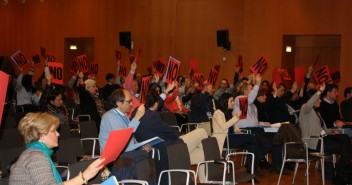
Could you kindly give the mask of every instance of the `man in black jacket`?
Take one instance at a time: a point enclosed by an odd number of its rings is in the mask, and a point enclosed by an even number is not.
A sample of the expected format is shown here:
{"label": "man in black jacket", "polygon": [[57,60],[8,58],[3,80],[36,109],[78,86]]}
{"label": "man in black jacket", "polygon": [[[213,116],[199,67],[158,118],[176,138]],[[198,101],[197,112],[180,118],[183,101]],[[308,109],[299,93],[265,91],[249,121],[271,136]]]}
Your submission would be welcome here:
{"label": "man in black jacket", "polygon": [[[179,131],[172,128],[167,122],[163,120],[161,114],[157,111],[159,104],[160,98],[155,90],[150,90],[146,98],[145,107],[145,112],[144,116],[140,120],[140,124],[137,129],[135,133],[135,138],[140,142],[157,136],[165,141],[165,145],[170,145],[178,143],[186,143],[189,151],[191,162],[192,164],[196,164],[199,162],[204,161],[204,154],[201,142],[201,140],[207,138],[208,136],[206,132],[203,128],[199,128],[192,131],[184,135],[182,135]],[[162,164],[156,164],[157,169],[157,173],[163,170],[168,168],[167,153],[166,146],[164,145],[156,145],[155,148],[159,149],[161,158],[159,163]],[[205,177],[204,171],[202,169],[199,177],[201,181],[204,181]]]}

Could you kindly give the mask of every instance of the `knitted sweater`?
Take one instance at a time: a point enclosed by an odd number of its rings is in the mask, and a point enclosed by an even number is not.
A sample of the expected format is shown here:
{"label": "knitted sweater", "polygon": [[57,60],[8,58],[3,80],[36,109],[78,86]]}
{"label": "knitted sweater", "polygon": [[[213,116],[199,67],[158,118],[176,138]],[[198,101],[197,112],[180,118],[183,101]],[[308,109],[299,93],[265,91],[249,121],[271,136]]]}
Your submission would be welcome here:
{"label": "knitted sweater", "polygon": [[[9,183],[11,185],[19,185],[17,184],[26,185],[48,185],[57,184],[54,178],[50,163],[44,153],[36,149],[26,149],[21,155],[15,164],[11,168]],[[64,183],[59,183],[62,184]]]}

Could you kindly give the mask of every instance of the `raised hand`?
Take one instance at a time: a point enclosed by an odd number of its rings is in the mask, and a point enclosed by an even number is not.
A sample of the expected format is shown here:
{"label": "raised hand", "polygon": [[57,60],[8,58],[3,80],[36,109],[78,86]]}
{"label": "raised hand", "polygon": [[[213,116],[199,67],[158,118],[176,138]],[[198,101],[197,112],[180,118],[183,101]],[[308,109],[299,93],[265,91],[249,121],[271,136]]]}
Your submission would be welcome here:
{"label": "raised hand", "polygon": [[137,67],[137,63],[135,62],[134,61],[131,65],[131,72],[135,73]]}
{"label": "raised hand", "polygon": [[257,74],[255,77],[255,83],[256,85],[260,85],[262,80],[262,78],[260,74]]}
{"label": "raised hand", "polygon": [[145,108],[144,104],[141,104],[137,110],[136,114],[134,118],[134,119],[139,120],[144,116],[145,112]]}

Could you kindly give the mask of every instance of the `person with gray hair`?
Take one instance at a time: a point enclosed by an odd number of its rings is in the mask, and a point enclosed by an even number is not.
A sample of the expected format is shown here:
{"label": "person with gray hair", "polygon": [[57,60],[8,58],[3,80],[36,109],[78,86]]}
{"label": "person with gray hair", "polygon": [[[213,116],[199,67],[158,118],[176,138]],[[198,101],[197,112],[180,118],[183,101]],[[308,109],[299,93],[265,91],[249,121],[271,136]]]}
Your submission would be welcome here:
{"label": "person with gray hair", "polygon": [[78,89],[80,101],[80,104],[81,114],[86,114],[90,115],[91,119],[95,121],[97,128],[98,132],[100,128],[101,116],[105,113],[105,109],[104,104],[102,100],[99,95],[99,91],[96,85],[96,81],[92,79],[88,79],[84,81],[83,80],[84,75],[81,71],[78,76],[79,76],[79,80],[78,81],[79,85]]}

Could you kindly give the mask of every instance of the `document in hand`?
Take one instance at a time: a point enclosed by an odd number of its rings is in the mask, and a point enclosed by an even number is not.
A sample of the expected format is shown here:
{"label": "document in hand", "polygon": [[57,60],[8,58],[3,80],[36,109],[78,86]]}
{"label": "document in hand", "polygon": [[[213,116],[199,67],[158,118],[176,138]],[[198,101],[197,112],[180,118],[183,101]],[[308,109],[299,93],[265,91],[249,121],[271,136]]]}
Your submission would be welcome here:
{"label": "document in hand", "polygon": [[119,185],[119,184],[115,176],[112,176],[108,178],[108,179],[101,183],[101,185]]}
{"label": "document in hand", "polygon": [[164,142],[164,140],[158,137],[154,137],[152,138],[139,143],[137,143],[128,147],[125,151],[127,152],[132,151],[138,148],[139,148],[144,145],[147,144],[150,146],[154,146],[162,142]]}
{"label": "document in hand", "polygon": [[129,140],[132,134],[133,130],[133,128],[129,128],[125,129],[119,130],[114,130],[110,132],[109,136],[104,149],[100,158],[105,158],[101,165],[105,165],[111,163],[109,162],[115,161],[125,147]]}

